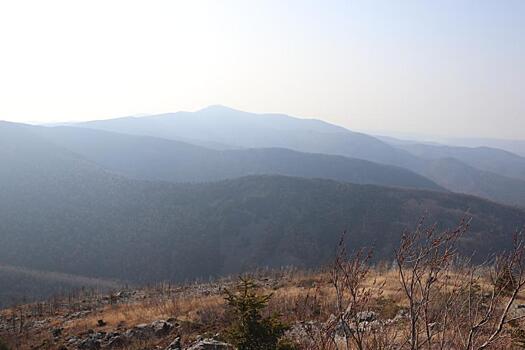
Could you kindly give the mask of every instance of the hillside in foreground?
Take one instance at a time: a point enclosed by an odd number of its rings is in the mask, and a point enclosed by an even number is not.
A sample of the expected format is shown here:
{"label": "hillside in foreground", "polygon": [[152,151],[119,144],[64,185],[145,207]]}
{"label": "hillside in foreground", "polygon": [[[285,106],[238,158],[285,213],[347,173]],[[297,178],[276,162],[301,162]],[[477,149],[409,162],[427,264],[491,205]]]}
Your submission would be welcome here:
{"label": "hillside in foreground", "polygon": [[[0,311],[0,338],[13,349],[97,349],[230,350],[228,333],[236,318],[225,298],[225,290],[234,290],[238,284],[236,277],[213,282],[178,285],[159,284],[143,289],[116,291],[112,294],[80,293],[65,299],[26,305]],[[357,325],[362,327],[360,335],[368,345],[365,349],[375,349],[374,344],[393,345],[395,341],[400,346],[395,349],[409,349],[403,344],[409,336],[410,303],[403,291],[398,271],[390,265],[379,265],[368,271],[358,287],[371,294],[364,305],[361,298],[354,307],[345,291],[344,297],[345,307],[342,313],[338,307],[337,290],[334,286],[333,272],[329,269],[313,272],[285,269],[277,271],[261,271],[251,275],[258,295],[272,295],[261,314],[263,318],[278,314],[278,320],[286,329],[277,347],[269,347],[263,349],[305,349],[335,350],[345,348],[345,326],[352,327],[353,318],[338,323],[338,317],[356,317]],[[524,339],[519,320],[506,325],[503,333],[487,349],[507,349]],[[442,296],[437,300],[432,300],[432,314],[427,317],[435,324],[444,317],[434,308],[443,307],[450,311],[449,318],[454,314],[451,310],[457,307],[459,312],[466,312],[462,305],[451,304],[459,300]],[[449,283],[438,287],[438,292],[450,288],[464,286],[466,268],[446,273]],[[475,342],[483,342],[488,338],[501,309],[498,304],[498,312],[490,315],[489,324],[475,338]],[[519,295],[512,303],[508,319],[523,317],[522,305],[525,301],[525,296]],[[491,287],[489,280],[477,277],[474,284],[489,294]],[[457,349],[450,344],[461,341],[445,335],[449,349]],[[449,321],[451,327],[465,320],[459,317]],[[440,342],[439,328],[435,328],[435,344]],[[471,296],[478,303],[479,294]],[[497,302],[504,303],[507,299],[501,298]],[[479,303],[480,311],[487,311]],[[358,349],[354,345],[348,349]]]}
{"label": "hillside in foreground", "polygon": [[470,220],[462,220],[456,226],[442,230],[422,223],[402,236],[392,252],[392,262],[373,263],[371,249],[364,248],[349,254],[343,236],[337,244],[332,262],[315,271],[300,271],[296,269],[265,270],[232,278],[224,278],[206,283],[180,284],[157,284],[146,288],[118,290],[106,295],[84,291],[51,301],[22,305],[0,311],[0,345],[5,349],[74,349],[85,350],[114,349],[213,350],[266,350],[413,349],[504,349],[525,344],[525,239],[522,232],[514,234],[512,247],[478,264],[466,259],[457,248],[460,240],[470,230]]}

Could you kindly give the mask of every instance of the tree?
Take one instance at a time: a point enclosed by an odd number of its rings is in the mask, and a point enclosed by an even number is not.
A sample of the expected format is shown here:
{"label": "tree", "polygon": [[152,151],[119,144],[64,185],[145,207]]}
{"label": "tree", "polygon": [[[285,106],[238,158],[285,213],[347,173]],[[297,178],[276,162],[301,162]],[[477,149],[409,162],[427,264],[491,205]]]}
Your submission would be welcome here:
{"label": "tree", "polygon": [[0,338],[0,350],[9,350],[9,348],[5,342]]}
{"label": "tree", "polygon": [[227,340],[240,350],[277,350],[291,349],[293,348],[289,343],[280,342],[280,338],[284,335],[288,327],[280,321],[276,315],[268,317],[263,317],[262,312],[267,306],[272,294],[257,294],[257,285],[249,278],[240,277],[240,280],[235,292],[226,290],[226,300],[233,318],[233,322],[227,331]]}

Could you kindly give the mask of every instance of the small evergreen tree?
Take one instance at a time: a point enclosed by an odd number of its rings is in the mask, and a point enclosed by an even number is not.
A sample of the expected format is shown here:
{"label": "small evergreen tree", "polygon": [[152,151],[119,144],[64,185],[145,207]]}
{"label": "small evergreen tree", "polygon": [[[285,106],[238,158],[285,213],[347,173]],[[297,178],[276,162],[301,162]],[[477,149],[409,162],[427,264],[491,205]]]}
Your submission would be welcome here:
{"label": "small evergreen tree", "polygon": [[241,277],[235,292],[226,290],[226,300],[234,319],[230,327],[227,331],[226,339],[240,350],[284,350],[293,349],[293,345],[287,342],[280,342],[279,340],[284,334],[288,327],[280,321],[276,315],[269,317],[263,317],[262,312],[266,307],[273,294],[263,295],[257,294],[257,286],[251,279]]}
{"label": "small evergreen tree", "polygon": [[0,338],[0,350],[9,350],[9,348],[5,342]]}

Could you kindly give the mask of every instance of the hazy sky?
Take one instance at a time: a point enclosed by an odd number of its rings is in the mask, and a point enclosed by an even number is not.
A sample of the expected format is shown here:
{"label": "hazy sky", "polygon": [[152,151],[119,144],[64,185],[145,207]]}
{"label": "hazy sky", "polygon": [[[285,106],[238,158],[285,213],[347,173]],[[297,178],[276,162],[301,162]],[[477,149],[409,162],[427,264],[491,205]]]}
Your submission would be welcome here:
{"label": "hazy sky", "polygon": [[135,114],[198,109],[211,104],[221,104],[253,112],[281,112],[304,117],[316,117],[357,130],[398,131],[457,136],[485,136],[525,139],[525,1],[484,0],[416,1],[284,1],[190,1],[72,0],[0,1],[0,119],[16,121],[63,121],[98,119]]}

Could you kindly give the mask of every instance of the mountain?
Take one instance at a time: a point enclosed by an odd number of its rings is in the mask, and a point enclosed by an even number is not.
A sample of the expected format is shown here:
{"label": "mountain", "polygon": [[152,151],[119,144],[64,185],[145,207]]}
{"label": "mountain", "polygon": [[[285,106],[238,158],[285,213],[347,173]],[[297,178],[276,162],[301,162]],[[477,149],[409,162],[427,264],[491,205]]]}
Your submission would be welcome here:
{"label": "mountain", "polygon": [[215,143],[240,148],[285,148],[303,152],[332,154],[367,160],[392,165],[404,165],[417,160],[407,152],[395,148],[373,137],[359,133],[315,119],[300,119],[281,114],[259,114],[244,112],[221,106],[212,106],[196,112],[181,112],[137,118],[131,117],[82,123],[76,125],[78,126],[109,131],[179,140],[200,140],[200,142]]}
{"label": "mountain", "polygon": [[474,197],[443,192],[350,184],[328,180],[275,176],[253,176],[202,184],[178,184],[132,180],[107,171],[100,166],[18,125],[4,125],[0,130],[0,248],[0,263],[27,268],[100,278],[126,280],[139,283],[163,280],[183,280],[236,273],[260,266],[275,267],[285,265],[312,267],[329,262],[342,232],[347,229],[349,247],[374,246],[377,259],[390,259],[393,249],[405,229],[414,225],[421,216],[426,216],[430,224],[437,222],[443,228],[455,225],[467,210],[473,218],[471,232],[462,243],[466,253],[477,252],[477,258],[509,246],[513,232],[525,224],[525,212]]}
{"label": "mountain", "polygon": [[413,170],[431,179],[448,190],[461,193],[466,193],[525,208],[525,158],[503,150],[486,147],[463,147],[408,141],[386,137],[380,137],[385,141],[420,158],[422,162]]}
{"label": "mountain", "polygon": [[257,174],[272,174],[316,178],[324,178],[360,184],[374,184],[397,187],[406,187],[437,190],[444,190],[440,186],[418,174],[402,168],[379,164],[363,160],[323,154],[308,154],[285,149],[258,149],[214,150],[178,141],[149,137],[129,135],[82,128],[60,127],[51,128],[31,127],[30,131],[34,134],[100,165],[105,168],[128,177],[145,180],[177,182],[198,182],[219,180]]}
{"label": "mountain", "polygon": [[[196,112],[182,112],[137,118],[132,117],[83,123],[76,126],[137,135],[144,135],[172,139],[198,140],[200,144],[212,144],[229,145],[234,148],[257,148],[278,147],[304,152],[338,155],[401,167],[430,178],[439,185],[449,190],[478,195],[507,204],[525,207],[525,197],[517,196],[525,187],[523,176],[523,158],[503,151],[482,149],[474,150],[433,149],[431,144],[421,152],[404,143],[393,145],[368,135],[353,132],[344,128],[316,120],[296,118],[279,114],[257,114],[244,112],[220,106],[212,106]],[[465,174],[461,172],[461,167],[454,163],[446,169],[447,161],[440,161],[440,171],[432,174],[432,169],[436,167],[435,160],[449,158],[451,154],[458,161],[466,161],[462,164],[473,174],[467,187],[463,187]],[[516,194],[512,193],[516,187]]]}
{"label": "mountain", "polygon": [[522,157],[525,157],[525,140],[512,140],[504,139],[482,138],[449,138],[444,140],[448,144],[460,146],[471,147],[479,147],[486,146],[499,149],[505,150],[512,153],[516,154]]}
{"label": "mountain", "polygon": [[484,198],[489,198],[499,202],[512,204],[518,206],[525,207],[525,181],[513,178],[502,176],[491,172],[480,170],[465,164],[454,158],[441,158],[428,161],[421,173],[436,181],[442,186],[454,192],[472,194]]}
{"label": "mountain", "polygon": [[453,158],[460,161],[465,164],[478,169],[513,178],[525,180],[525,158],[503,150],[486,147],[464,147],[415,143],[406,143],[404,144],[397,144],[396,147],[407,151],[416,156],[422,158],[435,160],[446,158]]}
{"label": "mountain", "polygon": [[476,138],[455,138],[432,135],[428,135],[408,133],[395,133],[388,136],[382,135],[373,135],[381,140],[390,144],[422,144],[445,145],[457,147],[476,148],[481,148],[485,147],[502,150],[512,153],[521,157],[525,157],[525,140],[513,139]]}

